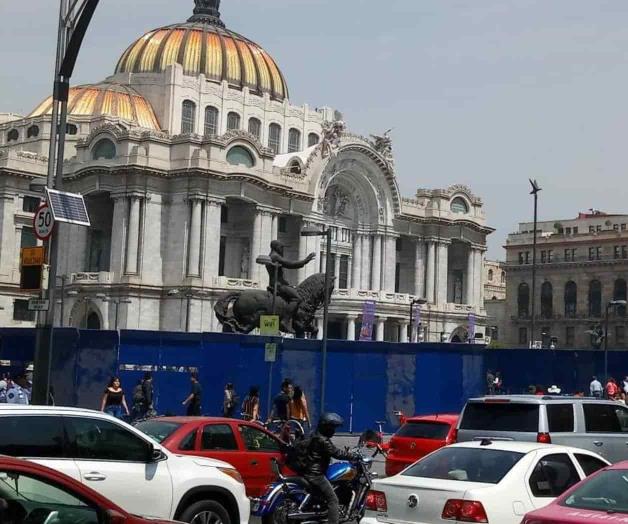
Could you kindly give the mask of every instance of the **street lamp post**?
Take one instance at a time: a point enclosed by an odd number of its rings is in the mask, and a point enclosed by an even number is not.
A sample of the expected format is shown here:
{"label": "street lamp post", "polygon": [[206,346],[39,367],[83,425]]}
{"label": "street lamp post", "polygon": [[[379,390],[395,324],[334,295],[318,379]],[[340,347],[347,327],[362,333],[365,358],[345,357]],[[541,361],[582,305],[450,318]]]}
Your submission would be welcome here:
{"label": "street lamp post", "polygon": [[605,323],[604,346],[604,372],[605,382],[608,382],[608,341],[609,319],[609,309],[621,306],[626,306],[628,302],[625,300],[610,300],[606,306],[605,317]]}
{"label": "street lamp post", "polygon": [[328,324],[329,316],[329,306],[330,298],[329,294],[331,265],[332,231],[328,226],[322,230],[307,227],[301,230],[301,236],[308,237],[314,236],[321,237],[326,237],[326,255],[324,288],[323,323],[322,356],[321,383],[321,391],[320,412],[322,415],[325,411],[326,377],[327,359]]}
{"label": "street lamp post", "polygon": [[[412,343],[412,334],[414,330],[414,306],[417,305],[419,306],[427,303],[426,299],[421,298],[419,299],[412,299],[410,302],[409,320],[410,320],[410,340]],[[417,329],[417,343],[419,338],[418,327]]]}
{"label": "street lamp post", "polygon": [[535,303],[536,297],[536,259],[537,237],[538,206],[538,193],[542,190],[536,180],[529,179],[532,189],[530,193],[533,195],[534,201],[533,237],[532,271],[532,288],[531,311],[531,340],[534,344],[535,328]]}

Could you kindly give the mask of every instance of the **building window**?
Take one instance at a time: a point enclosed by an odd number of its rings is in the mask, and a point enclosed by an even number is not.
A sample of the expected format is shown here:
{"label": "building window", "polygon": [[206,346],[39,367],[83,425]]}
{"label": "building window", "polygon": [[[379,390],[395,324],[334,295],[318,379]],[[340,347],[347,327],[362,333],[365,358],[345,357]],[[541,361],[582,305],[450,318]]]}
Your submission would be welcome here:
{"label": "building window", "polygon": [[348,289],[348,275],[349,255],[340,255],[339,279],[339,285],[338,283],[340,289]]}
{"label": "building window", "polygon": [[594,233],[595,231],[595,230],[594,226],[591,226],[590,224],[589,229],[589,233]]}
{"label": "building window", "polygon": [[549,281],[545,281],[541,287],[541,317],[547,319],[552,318],[553,314],[553,289],[552,285]]}
{"label": "building window", "polygon": [[278,220],[278,232],[281,233],[287,233],[287,217],[284,216],[280,216]]}
{"label": "building window", "polygon": [[493,269],[489,269],[488,272],[488,281],[491,282],[493,281],[494,275]]}
{"label": "building window", "polygon": [[524,263],[526,264],[530,264],[530,252],[525,252],[525,258]]}
{"label": "building window", "polygon": [[227,156],[227,161],[230,165],[234,165],[238,166],[241,165],[248,168],[252,168],[255,164],[255,160],[252,154],[245,147],[239,146],[234,146],[228,151]]}
{"label": "building window", "polygon": [[615,231],[619,231],[619,224],[613,224],[613,230]]}
{"label": "building window", "polygon": [[[620,278],[615,281],[614,286],[613,300],[627,300],[627,287],[626,280]],[[615,310],[618,315],[622,316],[626,316],[626,306],[618,306]]]}
{"label": "building window", "polygon": [[615,328],[615,345],[618,346],[625,344],[625,326],[623,325],[617,325]]}
{"label": "building window", "polygon": [[219,276],[225,276],[225,271],[226,249],[226,239],[225,235],[220,237],[219,258],[219,265],[218,272]]}
{"label": "building window", "polygon": [[227,122],[227,130],[239,130],[240,128],[241,122],[241,118],[239,114],[235,112],[230,112],[228,113]]}
{"label": "building window", "polygon": [[574,281],[570,281],[565,284],[564,298],[565,308],[565,318],[575,318],[576,314],[577,306],[577,286]]}
{"label": "building window", "polygon": [[592,280],[589,284],[589,316],[595,318],[601,318],[601,302],[602,304],[601,291],[602,288],[600,280]]}
{"label": "building window", "polygon": [[36,125],[31,125],[27,130],[27,138],[33,138],[38,137],[39,133],[39,127]]}
{"label": "building window", "polygon": [[518,314],[519,318],[527,318],[529,315],[530,289],[527,283],[520,283],[518,290]]}
{"label": "building window", "polygon": [[299,175],[302,174],[302,168],[301,163],[297,160],[296,159],[289,164],[289,169],[290,173]]}
{"label": "building window", "polygon": [[541,253],[541,263],[546,263],[547,261],[547,252],[544,250],[542,250]]}
{"label": "building window", "polygon": [[320,139],[319,135],[315,133],[310,133],[308,136],[308,147],[311,147],[316,145],[319,143]]}
{"label": "building window", "polygon": [[262,124],[260,120],[256,118],[250,118],[249,121],[248,125],[248,129],[249,133],[256,137],[259,140],[261,140],[261,128]]}
{"label": "building window", "polygon": [[98,160],[103,159],[108,160],[112,159],[116,157],[116,147],[114,143],[109,139],[103,138],[97,142],[93,148],[92,152],[92,156],[93,160]]}
{"label": "building window", "polygon": [[567,262],[571,262],[575,261],[576,253],[576,249],[574,248],[564,249],[564,260]]}
{"label": "building window", "polygon": [[18,321],[27,321],[31,322],[35,321],[35,311],[28,311],[28,300],[22,300],[18,299],[14,301],[13,316],[13,320]]}
{"label": "building window", "polygon": [[297,152],[301,150],[301,133],[298,129],[292,128],[289,131],[289,137],[288,152],[291,153]]}
{"label": "building window", "polygon": [[505,271],[502,271],[501,274],[501,284],[506,284],[506,276]]}
{"label": "building window", "polygon": [[400,237],[396,239],[396,250],[397,252],[401,252],[403,249],[403,241],[401,237]]}
{"label": "building window", "polygon": [[35,213],[39,206],[41,201],[39,197],[28,196],[24,196],[23,199],[22,211],[29,213]]}
{"label": "building window", "polygon": [[573,227],[573,234],[578,234],[578,227]]}
{"label": "building window", "polygon": [[596,228],[596,232],[600,232],[602,231],[602,227],[601,225],[597,225]]}
{"label": "building window", "polygon": [[24,227],[21,229],[20,246],[22,248],[28,248],[37,247],[37,237],[36,237],[33,229],[29,227]]}
{"label": "building window", "polygon": [[196,109],[196,105],[193,101],[189,100],[184,100],[182,104],[181,131],[182,134],[193,134],[195,131]]}
{"label": "building window", "polygon": [[271,123],[269,127],[268,146],[275,154],[279,154],[281,145],[281,126],[275,123]]}
{"label": "building window", "polygon": [[627,224],[623,223],[621,225],[621,231],[625,231],[626,229],[626,225]]}
{"label": "building window", "polygon": [[69,123],[67,124],[66,125],[66,134],[70,135],[74,135],[78,134],[78,128],[75,124],[71,124]]}
{"label": "building window", "polygon": [[7,142],[17,141],[19,138],[19,133],[17,129],[11,129],[7,134]]}
{"label": "building window", "polygon": [[218,128],[219,110],[215,107],[211,106],[207,106],[205,110],[204,133],[205,136],[218,135]]}
{"label": "building window", "polygon": [[452,201],[450,205],[450,209],[453,213],[460,214],[467,214],[469,211],[468,205],[464,199],[460,197],[455,197]]}
{"label": "building window", "polygon": [[621,258],[624,259],[628,258],[628,246],[624,245],[622,245],[621,248]]}
{"label": "building window", "polygon": [[567,227],[566,229],[565,227],[565,233],[568,235],[572,234],[571,233],[571,227]]}
{"label": "building window", "polygon": [[400,277],[401,265],[400,263],[396,263],[395,268],[395,292],[399,294],[400,288]]}
{"label": "building window", "polygon": [[523,346],[527,346],[528,344],[528,331],[526,327],[520,327],[519,330],[519,344]]}
{"label": "building window", "polygon": [[570,348],[574,347],[575,343],[575,327],[571,326],[567,326],[565,330],[565,347]]}
{"label": "building window", "polygon": [[614,259],[619,259],[621,254],[621,247],[617,245],[616,244],[613,248],[613,253]]}
{"label": "building window", "polygon": [[601,247],[590,247],[589,250],[589,260],[591,261],[596,260],[600,260],[601,258]]}
{"label": "building window", "polygon": [[553,258],[553,250],[548,250],[547,253],[547,262],[550,263],[552,262]]}
{"label": "building window", "polygon": [[221,224],[227,224],[229,221],[229,210],[228,206],[222,204],[221,209]]}

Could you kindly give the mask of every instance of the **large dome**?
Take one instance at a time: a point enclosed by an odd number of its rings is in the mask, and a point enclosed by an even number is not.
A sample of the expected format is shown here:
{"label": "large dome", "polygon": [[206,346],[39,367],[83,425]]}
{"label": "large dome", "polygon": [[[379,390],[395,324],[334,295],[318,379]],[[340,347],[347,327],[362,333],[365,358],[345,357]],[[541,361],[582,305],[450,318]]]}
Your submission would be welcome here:
{"label": "large dome", "polygon": [[282,100],[288,97],[288,89],[284,78],[276,63],[268,53],[255,43],[240,35],[225,28],[218,11],[220,0],[195,0],[196,6],[193,16],[185,23],[171,25],[150,31],[131,44],[121,57],[116,67],[116,73],[157,73],[176,63],[181,64],[186,75],[195,75],[204,74],[208,80],[219,82],[226,80],[229,84],[239,88],[248,87],[257,93],[268,93],[275,99]]}
{"label": "large dome", "polygon": [[[73,87],[69,90],[68,107],[68,115],[76,116],[106,115],[120,118],[128,121],[135,126],[156,130],[160,130],[159,122],[150,103],[142,96],[130,87],[108,82],[98,84]],[[52,113],[52,98],[50,97],[38,106],[28,117],[34,117]]]}

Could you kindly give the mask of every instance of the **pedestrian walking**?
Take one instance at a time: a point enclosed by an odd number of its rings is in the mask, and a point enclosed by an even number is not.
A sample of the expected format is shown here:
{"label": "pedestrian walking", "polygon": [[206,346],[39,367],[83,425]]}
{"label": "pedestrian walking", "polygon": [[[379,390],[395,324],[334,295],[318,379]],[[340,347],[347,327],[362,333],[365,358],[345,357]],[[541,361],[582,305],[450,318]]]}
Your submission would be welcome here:
{"label": "pedestrian walking", "polygon": [[488,370],[486,374],[486,378],[487,392],[488,395],[494,395],[495,393],[495,389],[494,385],[495,377],[492,371]]}
{"label": "pedestrian walking", "polygon": [[121,387],[121,383],[119,377],[113,377],[110,381],[104,392],[101,403],[101,411],[121,420],[123,417],[123,411],[128,417],[130,414],[125,398],[124,392]]}
{"label": "pedestrian walking", "polygon": [[293,395],[289,406],[290,414],[290,418],[297,421],[305,428],[305,424],[310,425],[310,419],[306,396],[300,386],[295,386]]}
{"label": "pedestrian walking", "polygon": [[236,408],[239,402],[239,398],[232,383],[227,383],[224,390],[223,405],[223,416],[227,418],[234,418]]}
{"label": "pedestrian walking", "polygon": [[153,406],[154,390],[152,374],[150,372],[146,372],[141,380],[136,385],[133,392],[133,406],[132,410],[133,414],[133,419],[136,420],[149,417],[150,416],[154,416],[155,412]]}
{"label": "pedestrian walking", "polygon": [[620,390],[615,379],[612,377],[610,377],[607,382],[606,387],[605,385],[606,398],[613,400],[616,399],[619,394]]}
{"label": "pedestrian walking", "polygon": [[191,390],[189,395],[182,403],[183,406],[187,405],[187,416],[201,416],[202,389],[201,385],[198,379],[198,375],[195,371],[190,376],[191,386]]}
{"label": "pedestrian walking", "polygon": [[273,400],[273,405],[267,421],[268,424],[274,420],[279,420],[283,422],[290,420],[290,405],[291,397],[294,391],[292,382],[288,379],[285,379],[282,383],[280,392]]}
{"label": "pedestrian walking", "polygon": [[590,395],[593,397],[598,398],[602,398],[603,394],[603,388],[601,383],[598,379],[597,376],[593,376],[590,385]]}
{"label": "pedestrian walking", "polygon": [[260,386],[252,386],[249,391],[249,394],[245,398],[242,404],[241,415],[244,420],[251,421],[257,421],[261,419],[260,414]]}
{"label": "pedestrian walking", "polygon": [[496,395],[502,394],[503,392],[503,380],[501,372],[497,371],[495,374],[495,378],[493,382],[494,386],[494,391]]}

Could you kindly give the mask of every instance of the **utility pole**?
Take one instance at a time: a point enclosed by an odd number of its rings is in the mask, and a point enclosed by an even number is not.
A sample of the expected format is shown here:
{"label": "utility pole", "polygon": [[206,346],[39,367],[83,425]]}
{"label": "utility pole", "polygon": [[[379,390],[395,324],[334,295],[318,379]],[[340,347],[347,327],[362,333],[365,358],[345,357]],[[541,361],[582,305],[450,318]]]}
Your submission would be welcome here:
{"label": "utility pole", "polygon": [[536,180],[529,179],[532,189],[530,194],[532,194],[534,199],[533,240],[532,269],[532,285],[531,308],[531,342],[534,343],[535,331],[535,316],[536,312],[535,308],[536,304],[536,259],[537,237],[538,205],[538,194],[541,190],[541,189]]}

